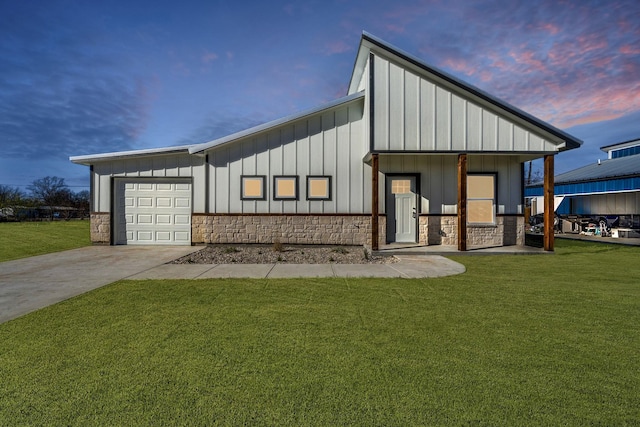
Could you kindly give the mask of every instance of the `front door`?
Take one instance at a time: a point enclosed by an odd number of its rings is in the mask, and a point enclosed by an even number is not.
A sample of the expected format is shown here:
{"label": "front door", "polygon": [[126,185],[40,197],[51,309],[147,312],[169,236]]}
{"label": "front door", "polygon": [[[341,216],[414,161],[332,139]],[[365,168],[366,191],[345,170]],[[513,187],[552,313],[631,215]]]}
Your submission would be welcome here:
{"label": "front door", "polygon": [[390,242],[396,242],[415,243],[417,235],[416,231],[417,217],[417,206],[416,177],[412,176],[392,176],[387,178],[387,240]]}

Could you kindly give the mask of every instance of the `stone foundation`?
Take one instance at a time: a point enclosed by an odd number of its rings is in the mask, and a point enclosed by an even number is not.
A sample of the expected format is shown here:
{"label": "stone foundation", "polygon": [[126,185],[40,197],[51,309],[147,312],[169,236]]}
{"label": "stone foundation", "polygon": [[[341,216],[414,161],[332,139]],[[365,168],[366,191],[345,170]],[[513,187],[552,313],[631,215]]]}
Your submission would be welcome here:
{"label": "stone foundation", "polygon": [[[272,244],[276,239],[285,244],[367,245],[371,246],[371,215],[315,215],[311,214],[297,215],[272,215],[192,214],[192,243],[233,244],[253,243]],[[520,245],[525,245],[524,216],[497,216],[495,226],[467,226],[467,244],[469,248]],[[458,245],[457,225],[457,216],[420,216],[418,233],[419,243],[423,245]],[[90,234],[92,244],[110,244],[110,213],[95,212],[90,214]],[[383,245],[386,241],[386,216],[382,215],[379,219],[379,242]]]}
{"label": "stone foundation", "polygon": [[[219,244],[227,243],[238,244],[252,243],[271,244],[277,240],[285,244],[324,244],[347,245],[371,245],[371,215],[315,215],[311,214],[297,215],[273,215],[193,214],[192,219],[192,243]],[[382,216],[379,219],[379,230],[380,242],[384,241],[386,218]]]}
{"label": "stone foundation", "polygon": [[92,244],[110,244],[110,214],[108,213],[95,212],[90,214],[90,236]]}
{"label": "stone foundation", "polygon": [[[467,225],[467,244],[469,248],[504,246],[519,245],[524,245],[525,229],[523,216],[497,216],[495,225],[481,226]],[[458,223],[457,216],[421,216],[419,219],[419,243],[429,245],[450,245],[457,246],[458,242]]]}

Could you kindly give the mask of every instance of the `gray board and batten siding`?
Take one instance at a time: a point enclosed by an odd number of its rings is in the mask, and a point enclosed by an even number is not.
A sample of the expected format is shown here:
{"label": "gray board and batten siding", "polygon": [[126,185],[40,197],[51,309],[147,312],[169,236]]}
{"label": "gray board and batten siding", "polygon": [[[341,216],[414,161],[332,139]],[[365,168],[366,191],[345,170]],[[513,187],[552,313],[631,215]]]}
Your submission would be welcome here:
{"label": "gray board and batten siding", "polygon": [[[331,213],[364,214],[371,212],[371,167],[362,161],[369,148],[364,135],[364,99],[360,96],[342,104],[314,113],[293,121],[280,124],[220,145],[215,145],[198,154],[189,154],[186,150],[164,154],[95,159],[92,170],[94,212],[111,212],[113,178],[190,177],[193,181],[193,213],[241,214],[286,213]],[[294,175],[299,177],[299,194],[297,200],[273,200],[273,176]],[[242,200],[240,184],[242,175],[247,176],[255,175],[266,176],[266,200]],[[331,200],[307,200],[306,195],[306,176],[331,176]]]}
{"label": "gray board and batten siding", "polygon": [[[209,212],[250,214],[254,213],[293,214],[318,213],[322,214],[333,213],[363,214],[371,211],[371,192],[368,183],[371,179],[371,167],[362,161],[369,148],[364,135],[364,99],[360,97],[349,102],[285,124],[206,150],[209,168]],[[240,176],[266,176],[266,200],[240,200]],[[298,176],[300,185],[297,200],[274,200],[273,176]],[[331,200],[307,200],[306,176],[331,176]]]}
{"label": "gray board and batten siding", "polygon": [[373,150],[381,152],[464,152],[489,153],[493,152],[510,153],[552,153],[558,150],[558,143],[546,138],[528,128],[515,117],[507,117],[469,98],[469,95],[445,86],[419,74],[419,70],[413,70],[381,56],[373,55],[374,91],[373,95],[374,131]]}

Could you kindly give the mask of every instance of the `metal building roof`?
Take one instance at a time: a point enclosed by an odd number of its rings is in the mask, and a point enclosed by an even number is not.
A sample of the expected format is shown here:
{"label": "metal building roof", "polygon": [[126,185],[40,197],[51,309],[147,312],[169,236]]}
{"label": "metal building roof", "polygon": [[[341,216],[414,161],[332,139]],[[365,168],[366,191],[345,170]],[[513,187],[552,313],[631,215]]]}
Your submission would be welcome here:
{"label": "metal building roof", "polygon": [[158,148],[126,151],[105,153],[88,155],[72,156],[68,159],[72,162],[78,164],[91,165],[97,161],[112,160],[120,158],[126,158],[149,155],[162,154],[166,154],[187,153],[190,146],[186,145],[182,146],[177,146]]}
{"label": "metal building roof", "polygon": [[640,143],[640,138],[634,138],[636,139],[626,140],[628,141],[619,142],[600,147],[601,150],[606,152],[615,147],[619,146],[623,146],[627,144],[636,143],[636,142]]}
{"label": "metal building roof", "polygon": [[612,178],[626,177],[640,175],[640,154],[623,157],[599,161],[565,173],[557,175],[554,179],[556,184],[578,182],[602,180]]}

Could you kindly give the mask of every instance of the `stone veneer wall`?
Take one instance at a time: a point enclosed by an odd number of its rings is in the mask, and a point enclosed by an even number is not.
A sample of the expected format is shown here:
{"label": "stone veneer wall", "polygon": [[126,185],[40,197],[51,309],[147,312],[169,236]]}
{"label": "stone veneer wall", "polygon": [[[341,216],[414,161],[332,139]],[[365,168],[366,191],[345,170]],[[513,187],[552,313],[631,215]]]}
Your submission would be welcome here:
{"label": "stone veneer wall", "polygon": [[[320,215],[308,214],[294,215],[208,214],[193,214],[192,219],[192,243],[216,244],[227,243],[237,244],[252,243],[272,244],[278,238],[282,243],[297,244],[371,245],[371,215]],[[380,242],[384,242],[386,220],[385,216],[379,216],[379,235]]]}
{"label": "stone veneer wall", "polygon": [[[525,241],[525,222],[523,216],[497,216],[495,225],[485,226],[467,226],[467,244],[468,248],[477,247],[507,246],[514,245],[524,245]],[[422,244],[435,245],[452,245],[457,246],[458,242],[457,216],[421,216],[419,219],[419,241]]]}
{"label": "stone veneer wall", "polygon": [[90,236],[92,244],[110,244],[110,214],[108,213],[94,212],[90,214]]}

